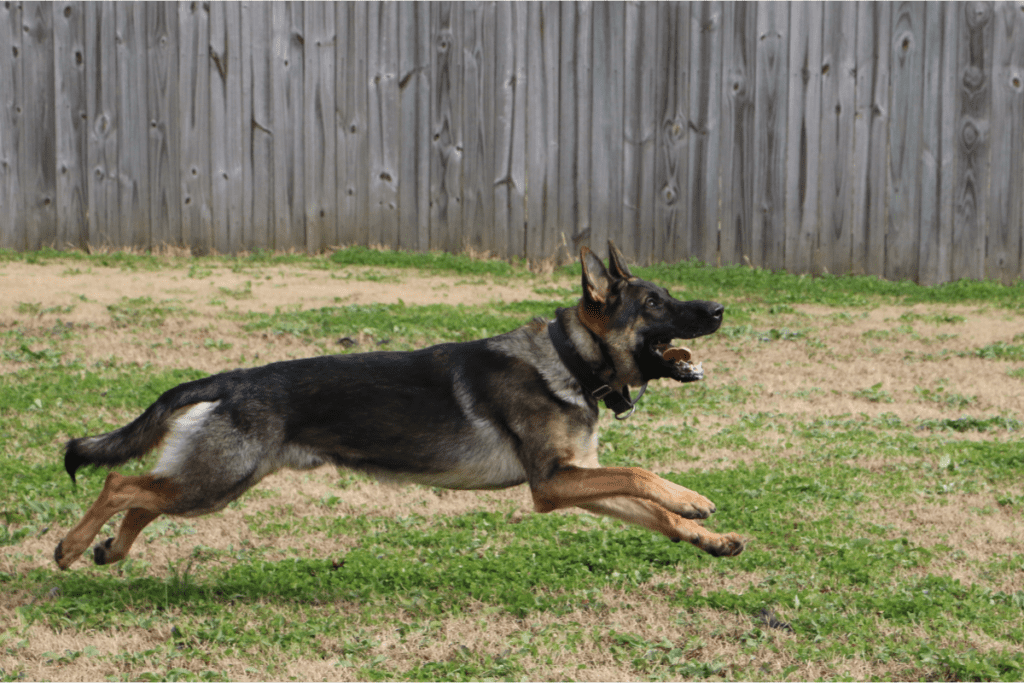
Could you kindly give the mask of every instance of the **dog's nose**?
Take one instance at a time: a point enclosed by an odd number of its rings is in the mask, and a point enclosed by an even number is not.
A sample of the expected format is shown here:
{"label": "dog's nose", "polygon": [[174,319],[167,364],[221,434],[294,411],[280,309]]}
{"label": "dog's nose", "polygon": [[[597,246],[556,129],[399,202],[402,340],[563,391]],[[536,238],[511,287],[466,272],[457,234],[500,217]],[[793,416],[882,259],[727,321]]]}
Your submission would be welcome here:
{"label": "dog's nose", "polygon": [[720,321],[722,320],[724,312],[724,307],[722,304],[715,302],[711,302],[709,305],[709,311],[711,315],[715,320]]}

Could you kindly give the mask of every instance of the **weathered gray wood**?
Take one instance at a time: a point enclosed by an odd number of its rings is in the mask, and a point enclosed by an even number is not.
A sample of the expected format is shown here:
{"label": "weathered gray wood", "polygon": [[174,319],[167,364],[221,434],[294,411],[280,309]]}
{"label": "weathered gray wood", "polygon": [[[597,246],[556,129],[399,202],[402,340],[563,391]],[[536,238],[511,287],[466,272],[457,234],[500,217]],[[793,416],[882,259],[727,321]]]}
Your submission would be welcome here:
{"label": "weathered gray wood", "polygon": [[575,135],[575,171],[574,175],[576,220],[572,235],[571,254],[575,258],[582,246],[597,246],[592,240],[591,201],[591,144],[592,52],[593,3],[571,3],[575,13],[576,31],[574,47],[574,78],[576,86],[575,101],[577,120]]}
{"label": "weathered gray wood", "polygon": [[827,163],[819,166],[818,186],[819,196],[819,249],[815,261],[816,268],[831,273],[846,273],[851,270],[852,240],[853,135],[855,94],[856,38],[851,27],[856,27],[856,5],[852,3],[826,3],[823,14],[823,28],[820,141],[820,155]]}
{"label": "weathered gray wood", "polygon": [[[657,44],[657,71],[663,75],[663,86],[660,90],[657,105],[657,129],[656,134],[654,232],[651,257],[651,262],[673,262],[678,253],[684,253],[688,248],[687,231],[690,203],[686,195],[689,186],[688,182],[690,129],[688,124],[690,91],[689,80],[690,39],[693,32],[690,3],[666,3],[661,6]],[[712,99],[719,99],[720,90],[710,83]]]}
{"label": "weathered gray wood", "polygon": [[[209,131],[209,11],[208,6],[200,2],[183,2],[178,4],[179,48],[178,116],[180,151],[180,165],[181,239],[196,254],[207,254],[213,247],[212,202],[210,180]],[[91,149],[102,151],[103,127],[90,110],[92,125]],[[101,158],[94,159],[90,155],[90,168],[95,168],[92,177],[100,178],[103,171]],[[103,217],[95,217],[92,224],[102,226]],[[103,36],[97,36],[97,51],[102,47]],[[111,134],[116,150],[116,127]],[[90,202],[95,201],[91,183]],[[103,86],[116,88],[116,81],[109,86]],[[99,110],[100,101],[95,106]]]}
{"label": "weathered gray wood", "polygon": [[814,2],[792,4],[790,10],[788,71],[789,75],[787,116],[785,209],[785,268],[793,273],[811,273],[812,257],[818,237],[818,196],[816,179],[819,175],[819,160],[821,101],[822,4]]}
{"label": "weathered gray wood", "polygon": [[640,182],[639,187],[639,210],[636,240],[633,255],[640,264],[650,264],[654,241],[655,202],[657,191],[655,180],[655,169],[660,112],[658,106],[661,83],[657,69],[658,56],[657,44],[659,9],[656,3],[640,3],[640,19],[641,45],[639,71],[642,79],[639,94],[641,106],[639,122],[641,143],[639,161]]}
{"label": "weathered gray wood", "polygon": [[176,4],[169,2],[152,2],[147,5],[146,20],[146,44],[148,64],[147,81],[149,187],[149,220],[151,228],[151,244],[156,247],[164,245],[182,246],[181,231],[181,188],[179,180],[180,154],[178,116],[178,16]]}
{"label": "weathered gray wood", "polygon": [[872,228],[867,219],[870,203],[878,200],[869,193],[869,181],[872,125],[875,115],[873,104],[875,68],[880,48],[885,53],[888,49],[887,41],[879,42],[876,27],[878,14],[872,2],[857,2],[856,15],[856,29],[853,138],[851,193],[851,271],[860,274],[867,272],[866,265],[868,257],[867,248],[868,235]]}
{"label": "weathered gray wood", "polygon": [[22,80],[15,84],[15,95],[21,109],[21,123],[18,127],[18,173],[23,213],[19,214],[19,223],[24,226],[26,248],[31,249],[55,245],[57,233],[56,190],[56,158],[53,138],[55,111],[52,10],[48,2],[23,2],[21,14],[21,58]]}
{"label": "weathered gray wood", "polygon": [[1021,248],[1024,225],[1024,7],[1019,3],[1000,2],[995,4],[993,17],[994,29],[993,61],[991,86],[992,98],[991,121],[991,172],[989,225],[985,277],[1009,284],[1021,275]]}
{"label": "weathered gray wood", "polygon": [[[961,11],[957,71],[959,79],[957,97],[959,107],[956,126],[958,153],[956,165],[954,229],[953,234],[953,277],[981,279],[985,271],[985,241],[988,216],[988,196],[987,187],[990,177],[990,143],[989,135],[992,89],[992,50],[994,25],[992,6],[986,3],[972,2],[963,4]],[[885,276],[891,277],[888,267]]]}
{"label": "weathered gray wood", "polygon": [[16,95],[18,82],[20,78],[20,17],[21,7],[19,3],[2,3],[0,7],[0,248],[11,249],[24,249],[23,232],[19,231],[21,207],[18,170],[18,150],[17,143],[20,120]]}
{"label": "weathered gray wood", "polygon": [[891,117],[890,110],[890,48],[889,43],[892,21],[892,13],[888,3],[873,3],[872,10],[876,60],[873,71],[872,118],[871,123],[866,218],[866,272],[878,275],[884,273],[888,214],[886,204],[887,200],[888,130]]}
{"label": "weathered gray wood", "polygon": [[913,279],[917,277],[919,256],[918,165],[920,154],[925,27],[923,5],[909,2],[893,5],[893,30],[890,42],[891,58],[891,122],[889,131],[888,198],[888,225],[885,276],[892,279]]}
{"label": "weathered gray wood", "polygon": [[340,220],[339,244],[368,244],[368,197],[369,173],[364,170],[368,153],[367,96],[367,38],[366,33],[367,3],[336,3],[336,24],[340,41],[336,64],[336,80],[335,94],[338,111],[337,151],[336,158]]}
{"label": "weathered gray wood", "polygon": [[934,2],[925,5],[924,56],[921,131],[921,147],[919,172],[920,202],[920,232],[918,281],[930,284],[936,282],[941,265],[939,261],[940,220],[939,187],[941,148],[941,117],[943,109],[941,64],[944,47],[952,37],[955,42],[955,34],[951,37],[945,33],[942,7]]}
{"label": "weathered gray wood", "polygon": [[579,124],[579,116],[577,106],[577,82],[576,66],[577,44],[577,9],[573,3],[561,3],[560,7],[559,72],[559,104],[558,137],[559,156],[557,176],[558,190],[557,223],[560,233],[556,241],[556,260],[574,260],[577,250],[573,242],[578,230],[577,193],[575,168],[577,163],[576,131]]}
{"label": "weathered gray wood", "polygon": [[[433,44],[430,31],[430,9],[427,3],[401,3],[398,7],[399,45],[399,64],[398,69],[401,114],[400,131],[399,207],[399,223],[398,246],[404,249],[425,250],[429,248],[430,210],[430,187],[429,183],[430,157],[427,151],[430,147],[430,55]],[[478,30],[478,25],[474,22],[471,29]],[[484,181],[489,174],[484,173]]]}
{"label": "weathered gray wood", "polygon": [[785,231],[785,187],[786,115],[788,100],[788,57],[789,5],[785,3],[759,2],[757,6],[757,35],[756,62],[757,84],[755,96],[753,190],[755,203],[752,214],[752,259],[757,266],[777,270],[784,267]]}
{"label": "weathered gray wood", "polygon": [[461,49],[454,44],[455,36],[461,32],[462,4],[451,2],[431,3],[431,20],[435,52],[433,64],[433,95],[431,113],[432,128],[431,183],[431,247],[455,252],[461,248],[462,213],[461,204],[462,172],[462,133],[461,120],[462,98]]}
{"label": "weathered gray wood", "polygon": [[71,247],[85,248],[88,232],[88,204],[86,180],[87,159],[86,154],[87,125],[85,63],[85,23],[84,2],[61,2],[51,5],[53,16],[56,110],[55,114],[57,235],[56,242],[58,248]]}
{"label": "weathered gray wood", "polygon": [[146,57],[145,33],[146,29],[146,4],[117,3],[115,9],[117,40],[118,105],[120,126],[118,139],[119,221],[119,245],[140,248],[151,247],[149,154],[147,97],[148,61]]}
{"label": "weathered gray wood", "polygon": [[306,250],[311,253],[319,252],[336,241],[336,139],[335,110],[335,55],[336,43],[334,6],[320,3],[309,3],[305,6],[304,21],[304,137]]}
{"label": "weathered gray wood", "polygon": [[[243,90],[243,115],[252,123],[243,130],[243,249],[259,250],[268,248],[272,244],[273,206],[273,107],[270,77],[272,67],[271,4],[262,2],[242,2],[240,9],[241,15]],[[333,114],[330,118],[333,127]]]}
{"label": "weathered gray wood", "polygon": [[689,238],[686,256],[714,264],[718,258],[719,211],[719,158],[721,110],[722,54],[722,2],[704,2],[692,7],[690,23],[689,138],[688,152],[689,156],[685,200],[690,207]]}
{"label": "weathered gray wood", "polygon": [[623,138],[623,83],[625,3],[614,1],[597,3],[593,7],[592,37],[593,41],[592,65],[593,83],[591,114],[592,118],[591,159],[591,200],[592,242],[600,253],[604,253],[608,238],[618,241],[622,240]]}
{"label": "weathered gray wood", "polygon": [[933,283],[947,282],[953,279],[952,274],[953,233],[956,184],[956,165],[958,145],[956,138],[956,125],[958,109],[956,94],[958,90],[959,76],[956,72],[959,42],[958,18],[960,14],[959,3],[943,3],[944,35],[941,63],[942,72],[940,130],[941,148],[939,167],[938,200],[939,204],[938,236],[931,239],[937,243],[937,267]]}
{"label": "weathered gray wood", "polygon": [[[526,19],[527,9],[525,3],[499,3],[496,7],[496,109],[498,119],[495,137],[497,146],[495,176],[495,205],[496,247],[500,248],[504,241],[504,253],[511,257],[522,257],[525,253],[526,131]],[[433,187],[435,169],[432,163],[431,182]],[[432,220],[432,240],[435,225]],[[435,81],[433,88],[437,89],[439,84]]]}
{"label": "weathered gray wood", "polygon": [[755,6],[747,3],[727,3],[723,9],[723,78],[721,146],[721,207],[720,256],[721,264],[749,263],[752,250],[751,217],[753,196],[752,173],[754,158],[752,129],[755,82],[754,77],[756,42]]}
{"label": "weathered gray wood", "polygon": [[558,222],[558,133],[559,93],[558,86],[560,22],[557,2],[528,3],[527,12],[527,127],[530,132],[527,141],[527,214],[526,257],[532,261],[544,260],[554,255],[556,241],[561,238]]}
{"label": "weathered gray wood", "polygon": [[242,117],[242,79],[240,50],[235,48],[241,44],[240,10],[238,3],[211,3],[210,8],[210,68],[211,184],[213,200],[213,216],[216,248],[223,253],[235,253],[241,249],[243,190],[242,128],[238,124]]}
{"label": "weathered gray wood", "polygon": [[640,95],[643,83],[640,5],[636,2],[626,2],[625,7],[623,85],[623,114],[622,199],[622,224],[618,231],[617,245],[628,258],[635,259],[640,226],[642,168],[641,163],[643,140],[641,117],[642,105]]}
{"label": "weathered gray wood", "polygon": [[488,232],[493,226],[493,197],[489,171],[493,163],[490,159],[490,149],[493,144],[488,124],[492,115],[490,109],[493,105],[493,67],[488,75],[485,43],[488,38],[493,40],[493,18],[490,26],[490,35],[487,34],[486,19],[488,13],[493,17],[493,4],[481,2],[465,2],[461,38],[463,64],[462,81],[463,102],[462,117],[464,133],[462,201],[464,230],[463,239],[465,245],[479,252],[487,249]]}
{"label": "weathered gray wood", "polygon": [[[368,62],[370,87],[368,99],[369,149],[369,244],[393,245],[397,244],[398,224],[398,182],[399,160],[398,152],[399,134],[398,97],[397,6],[389,3],[370,4],[368,11]],[[458,50],[450,35],[448,48],[454,52]]]}
{"label": "weathered gray wood", "polygon": [[274,166],[274,247],[279,250],[305,249],[304,166],[303,115],[302,109],[303,75],[303,3],[272,3],[272,40],[274,55],[271,72],[274,130],[273,150]]}

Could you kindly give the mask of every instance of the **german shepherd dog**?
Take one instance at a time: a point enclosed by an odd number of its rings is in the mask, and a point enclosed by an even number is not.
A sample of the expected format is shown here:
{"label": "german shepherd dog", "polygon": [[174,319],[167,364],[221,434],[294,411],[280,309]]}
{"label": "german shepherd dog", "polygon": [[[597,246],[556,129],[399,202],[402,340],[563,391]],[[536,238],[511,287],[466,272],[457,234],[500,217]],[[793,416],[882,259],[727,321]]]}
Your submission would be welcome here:
{"label": "german shepherd dog", "polygon": [[317,357],[230,371],[180,385],[166,392],[132,423],[104,435],[69,440],[64,465],[72,480],[82,465],[113,466],[140,457],[161,444],[163,451],[151,472],[137,477],[110,472],[98,500],[56,547],[54,557],[60,569],[67,569],[86,549],[108,519],[127,509],[117,535],[96,545],[92,554],[97,565],[123,560],[142,529],[160,515],[200,516],[220,510],[268,475],[282,468],[309,470],[326,464],[357,469],[383,479],[457,489],[498,489],[528,483],[538,513],[574,506],[651,529],[677,542],[684,540],[715,556],[737,555],[744,543],[736,533],[721,535],[705,529],[698,521],[716,511],[713,503],[702,495],[639,468],[599,466],[597,428],[601,399],[618,413],[633,409],[628,389],[665,376],[684,382],[702,379],[703,370],[668,353],[672,339],[688,339],[716,332],[722,321],[724,306],[713,302],[676,300],[663,288],[633,276],[616,246],[611,243],[609,268],[586,247],[581,250],[583,294],[577,306],[557,309],[555,321],[535,320],[509,333],[471,342],[449,343],[409,352],[378,352]]}

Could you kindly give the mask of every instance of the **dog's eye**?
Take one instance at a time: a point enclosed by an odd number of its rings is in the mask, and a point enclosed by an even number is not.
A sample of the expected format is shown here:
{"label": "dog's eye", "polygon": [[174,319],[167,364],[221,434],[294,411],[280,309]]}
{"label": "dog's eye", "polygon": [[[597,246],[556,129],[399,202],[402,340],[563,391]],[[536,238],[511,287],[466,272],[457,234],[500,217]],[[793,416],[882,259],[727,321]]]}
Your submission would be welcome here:
{"label": "dog's eye", "polygon": [[647,299],[646,304],[648,307],[655,308],[659,307],[661,305],[661,301],[657,298],[652,296]]}

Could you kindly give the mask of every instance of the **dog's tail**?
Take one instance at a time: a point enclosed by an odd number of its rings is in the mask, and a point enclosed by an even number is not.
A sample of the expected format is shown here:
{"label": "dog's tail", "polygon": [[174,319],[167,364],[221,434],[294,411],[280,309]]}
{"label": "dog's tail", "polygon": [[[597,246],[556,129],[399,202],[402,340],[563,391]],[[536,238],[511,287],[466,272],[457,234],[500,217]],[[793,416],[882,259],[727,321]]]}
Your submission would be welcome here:
{"label": "dog's tail", "polygon": [[170,429],[173,414],[181,408],[200,402],[215,401],[222,399],[226,384],[219,380],[223,375],[217,375],[179,385],[167,391],[141,415],[131,423],[108,433],[96,436],[71,439],[66,444],[64,463],[72,482],[76,484],[76,471],[84,466],[115,466],[143,456],[161,443]]}

